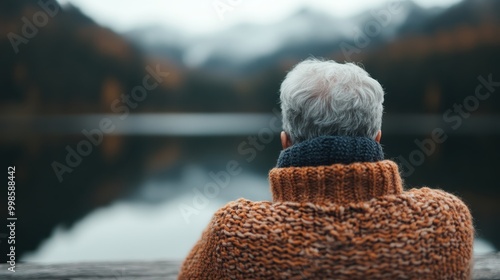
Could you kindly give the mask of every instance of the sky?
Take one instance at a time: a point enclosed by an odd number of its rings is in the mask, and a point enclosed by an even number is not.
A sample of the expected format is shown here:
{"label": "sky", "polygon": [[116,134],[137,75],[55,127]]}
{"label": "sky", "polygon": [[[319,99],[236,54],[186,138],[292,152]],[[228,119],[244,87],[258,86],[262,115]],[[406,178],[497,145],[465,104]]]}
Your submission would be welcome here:
{"label": "sky", "polygon": [[[223,30],[240,23],[264,24],[279,21],[302,8],[307,7],[323,11],[338,17],[348,17],[367,10],[377,10],[382,9],[390,2],[386,0],[257,0],[177,0],[173,1],[159,0],[143,0],[139,1],[125,0],[57,0],[64,5],[69,3],[79,8],[86,14],[102,25],[109,27],[118,32],[124,32],[137,27],[154,25],[171,27],[191,35],[205,35]],[[413,0],[422,7],[445,7],[460,1],[458,0]],[[397,3],[400,0],[389,0]]]}

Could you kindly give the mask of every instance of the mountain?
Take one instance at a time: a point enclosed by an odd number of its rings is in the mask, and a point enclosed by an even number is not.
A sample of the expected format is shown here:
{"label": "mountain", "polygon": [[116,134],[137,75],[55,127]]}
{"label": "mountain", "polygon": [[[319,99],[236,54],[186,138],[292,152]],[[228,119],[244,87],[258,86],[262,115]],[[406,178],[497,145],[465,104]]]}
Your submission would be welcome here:
{"label": "mountain", "polygon": [[[357,48],[356,41],[359,37],[359,29],[369,40],[368,47],[362,47],[363,51],[371,50],[389,43],[398,38],[420,35],[425,36],[463,26],[476,26],[487,22],[498,23],[500,16],[500,1],[492,0],[466,0],[448,8],[423,8],[409,0],[401,2],[396,12],[390,12],[388,3],[379,7],[352,17],[343,19],[335,18],[323,11],[305,8],[280,21],[266,25],[242,24],[220,32],[199,37],[188,37],[164,26],[146,29],[133,30],[124,34],[145,51],[166,58],[179,64],[183,64],[189,67],[230,76],[247,75],[269,67],[283,60],[300,60],[309,56],[328,57],[332,54],[342,60],[351,60],[351,57],[340,56],[342,42]],[[390,19],[385,23],[383,14],[390,14]],[[376,24],[383,25],[379,33],[376,29]],[[375,32],[371,34],[370,28]]]}
{"label": "mountain", "polygon": [[[222,73],[227,75],[246,74],[274,65],[278,61],[289,58],[303,58],[311,55],[318,56],[323,56],[339,49],[340,43],[345,42],[352,43],[357,35],[357,30],[367,33],[366,28],[370,28],[369,23],[383,24],[377,34],[371,37],[371,48],[396,36],[400,26],[406,22],[409,17],[416,22],[431,13],[408,0],[401,3],[397,13],[390,13],[387,4],[371,11],[367,11],[349,18],[336,18],[323,11],[306,8],[301,9],[289,17],[277,22],[265,25],[243,24],[235,26],[227,30],[199,37],[189,37],[167,27],[142,28],[130,31],[124,34],[144,50],[155,55],[164,56],[170,60],[185,64],[190,67],[206,69],[212,73]],[[389,13],[390,19],[386,22],[376,22],[380,13]]]}
{"label": "mountain", "polygon": [[[157,55],[166,55],[168,59],[182,63],[193,68],[204,68],[217,71],[225,69],[231,72],[260,58],[283,52],[287,45],[292,45],[296,48],[309,46],[313,43],[320,44],[330,43],[331,38],[344,38],[349,35],[346,31],[349,26],[349,21],[332,18],[324,12],[307,9],[302,9],[290,18],[268,25],[259,25],[243,24],[235,26],[231,29],[208,35],[193,38],[181,35],[166,27],[145,30],[143,29],[131,31],[123,34],[135,42],[146,51],[152,51]],[[147,38],[156,38],[154,44]]]}

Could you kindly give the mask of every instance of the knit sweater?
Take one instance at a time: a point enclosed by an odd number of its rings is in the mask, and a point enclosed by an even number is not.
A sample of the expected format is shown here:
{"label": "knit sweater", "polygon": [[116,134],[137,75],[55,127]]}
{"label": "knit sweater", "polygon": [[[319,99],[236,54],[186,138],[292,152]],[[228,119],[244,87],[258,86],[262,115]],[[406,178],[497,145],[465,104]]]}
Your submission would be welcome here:
{"label": "knit sweater", "polygon": [[278,166],[270,171],[269,176],[273,201],[255,202],[243,199],[229,203],[216,212],[211,221],[181,267],[179,279],[468,279],[471,271],[473,239],[474,233],[471,216],[468,209],[460,199],[444,191],[427,188],[404,190],[397,166],[394,162],[383,159],[380,146],[368,138],[327,137],[301,143],[283,151],[278,161]]}

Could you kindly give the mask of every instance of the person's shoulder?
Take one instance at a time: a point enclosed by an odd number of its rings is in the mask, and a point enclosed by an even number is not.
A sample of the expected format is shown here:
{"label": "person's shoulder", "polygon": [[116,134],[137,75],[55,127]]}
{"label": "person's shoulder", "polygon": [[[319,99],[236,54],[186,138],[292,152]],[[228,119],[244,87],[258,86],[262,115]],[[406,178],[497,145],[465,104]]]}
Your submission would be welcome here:
{"label": "person's shoulder", "polygon": [[414,188],[409,190],[405,192],[405,196],[414,201],[422,207],[429,209],[433,209],[440,212],[443,211],[455,211],[469,215],[469,209],[465,203],[458,196],[445,191],[440,189],[434,189],[427,187],[420,188]]}
{"label": "person's shoulder", "polygon": [[419,188],[413,188],[406,191],[405,193],[413,197],[424,198],[432,200],[437,200],[444,201],[450,203],[459,203],[463,204],[463,201],[456,195],[446,191],[439,189],[432,188],[426,187],[423,187]]}

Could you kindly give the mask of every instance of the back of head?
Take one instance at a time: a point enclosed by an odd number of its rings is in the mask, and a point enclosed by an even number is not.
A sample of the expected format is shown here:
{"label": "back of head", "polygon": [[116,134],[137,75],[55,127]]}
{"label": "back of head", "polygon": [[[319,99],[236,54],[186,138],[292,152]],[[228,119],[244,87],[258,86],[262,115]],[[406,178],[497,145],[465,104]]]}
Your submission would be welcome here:
{"label": "back of head", "polygon": [[374,139],[381,128],[383,110],[384,92],[380,84],[375,80],[363,69],[353,63],[340,64],[334,61],[323,61],[315,59],[308,59],[296,65],[287,75],[280,88],[280,96],[283,119],[283,128],[294,144],[320,136],[336,135],[343,136],[362,136]]}

